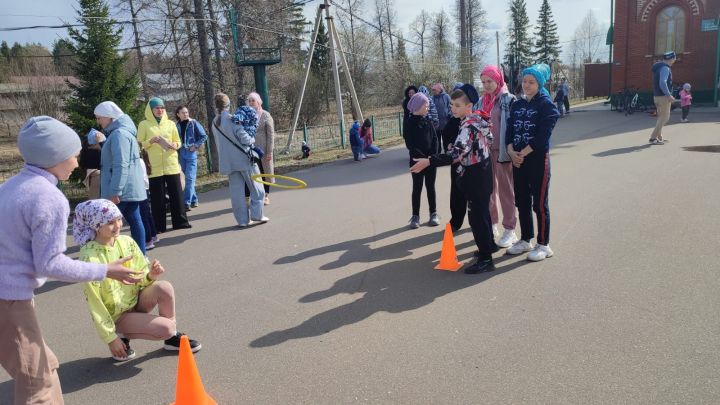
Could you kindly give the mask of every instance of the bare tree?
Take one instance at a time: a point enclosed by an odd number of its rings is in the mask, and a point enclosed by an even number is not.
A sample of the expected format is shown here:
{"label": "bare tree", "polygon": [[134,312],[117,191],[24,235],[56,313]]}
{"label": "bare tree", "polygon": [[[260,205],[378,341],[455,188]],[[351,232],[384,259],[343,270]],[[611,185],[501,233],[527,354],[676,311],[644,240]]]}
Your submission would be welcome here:
{"label": "bare tree", "polygon": [[221,51],[219,39],[218,34],[218,24],[217,17],[214,11],[213,0],[207,0],[208,12],[211,20],[210,25],[211,35],[213,43],[214,52],[217,76],[220,89],[223,91],[225,90],[225,81],[223,73],[221,57]]}
{"label": "bare tree", "polygon": [[583,62],[588,63],[596,59],[598,55],[602,56],[601,49],[604,45],[605,34],[606,28],[601,25],[597,19],[593,11],[589,10],[585,16],[581,21],[575,32],[575,40],[580,41],[582,45],[581,47]]}
{"label": "bare tree", "polygon": [[416,39],[420,44],[420,49],[421,61],[424,62],[425,60],[425,43],[427,32],[431,23],[431,16],[427,11],[423,9],[419,15],[415,19],[411,25],[411,31],[414,39]]}
{"label": "bare tree", "polygon": [[[143,96],[147,101],[150,96],[146,75],[146,70],[143,52],[141,46],[141,41],[138,26],[138,21],[140,13],[148,7],[148,3],[144,0],[127,0],[133,33],[134,47],[136,54],[138,66],[138,71],[141,83]],[[117,4],[122,8],[125,2],[121,1]]]}
{"label": "bare tree", "polygon": [[379,37],[380,41],[382,58],[385,63],[386,60],[386,54],[384,26],[385,26],[383,14],[384,9],[383,8],[383,0],[375,0],[375,12],[378,30]]}
{"label": "bare tree", "polygon": [[391,59],[395,60],[395,49],[393,39],[393,26],[396,19],[396,14],[393,7],[393,0],[383,0],[385,9],[385,23],[388,34],[390,45]]}
{"label": "bare tree", "polygon": [[[212,84],[212,74],[210,66],[208,45],[207,40],[207,33],[205,25],[205,20],[202,0],[194,0],[194,11],[197,27],[198,38],[203,76],[203,82],[204,98],[208,122],[208,128],[210,128],[210,121],[215,117],[213,102],[214,92]],[[217,147],[214,142],[212,137],[210,137],[210,142],[212,153],[212,168],[215,173],[218,169],[218,164]]]}
{"label": "bare tree", "polygon": [[450,27],[450,18],[446,12],[442,9],[433,16],[431,27],[431,42],[435,57],[439,61],[445,62],[450,53],[451,45],[449,35],[448,35]]}

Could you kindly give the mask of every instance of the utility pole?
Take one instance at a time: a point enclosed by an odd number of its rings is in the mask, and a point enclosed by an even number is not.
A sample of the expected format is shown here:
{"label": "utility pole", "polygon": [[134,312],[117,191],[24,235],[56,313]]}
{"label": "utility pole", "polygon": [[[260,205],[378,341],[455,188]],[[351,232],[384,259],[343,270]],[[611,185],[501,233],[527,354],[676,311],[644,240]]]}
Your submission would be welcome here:
{"label": "utility pole", "polygon": [[716,63],[714,81],[713,86],[714,84],[714,98],[713,105],[718,107],[718,95],[720,84],[720,13],[716,22],[716,29],[718,33],[717,35],[716,54]]}
{"label": "utility pole", "polygon": [[[338,69],[337,63],[336,48],[335,40],[331,34],[328,39],[331,57],[333,79],[335,87],[335,97],[336,107],[340,128],[341,147],[345,148],[345,132],[344,117]],[[326,16],[327,26],[330,27],[333,23],[333,19],[330,14],[329,10],[330,6],[328,0],[324,0],[324,7]]]}
{"label": "utility pole", "polygon": [[610,21],[611,21],[609,30],[608,35],[607,41],[606,41],[609,46],[609,57],[608,61],[609,69],[609,80],[608,97],[608,101],[612,95],[612,79],[613,61],[612,52],[614,41],[614,17],[613,13],[614,5],[614,0],[611,0],[610,17]]}
{"label": "utility pole", "polygon": [[496,44],[497,62],[497,66],[500,67],[501,65],[500,53],[499,40],[499,31],[496,31]]}

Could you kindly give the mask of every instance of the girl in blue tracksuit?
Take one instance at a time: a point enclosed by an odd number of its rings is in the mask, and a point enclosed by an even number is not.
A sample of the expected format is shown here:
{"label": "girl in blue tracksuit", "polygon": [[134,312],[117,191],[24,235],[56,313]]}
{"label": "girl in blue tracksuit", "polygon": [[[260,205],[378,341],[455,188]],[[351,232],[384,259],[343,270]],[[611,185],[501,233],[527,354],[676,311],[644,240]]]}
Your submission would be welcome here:
{"label": "girl in blue tracksuit", "polygon": [[[550,68],[544,64],[538,64],[525,69],[522,74],[522,87],[525,95],[513,104],[509,115],[505,140],[508,153],[512,159],[515,199],[518,210],[521,230],[521,239],[506,251],[510,254],[528,253],[527,259],[531,261],[540,261],[552,256],[554,252],[549,248],[550,224],[550,214],[548,200],[550,174],[549,141],[553,129],[560,115],[544,86],[550,75]],[[538,229],[537,244],[533,247],[531,241],[535,236],[533,224],[532,210],[536,215]]]}

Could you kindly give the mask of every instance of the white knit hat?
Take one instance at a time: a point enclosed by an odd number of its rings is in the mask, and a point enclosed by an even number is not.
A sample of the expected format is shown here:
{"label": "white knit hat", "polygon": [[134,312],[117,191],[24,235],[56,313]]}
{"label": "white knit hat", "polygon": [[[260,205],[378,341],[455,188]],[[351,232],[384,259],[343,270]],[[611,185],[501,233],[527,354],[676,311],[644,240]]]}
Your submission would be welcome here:
{"label": "white knit hat", "polygon": [[117,119],[124,114],[122,110],[112,101],[105,101],[97,105],[93,113],[97,116],[106,117],[114,119]]}

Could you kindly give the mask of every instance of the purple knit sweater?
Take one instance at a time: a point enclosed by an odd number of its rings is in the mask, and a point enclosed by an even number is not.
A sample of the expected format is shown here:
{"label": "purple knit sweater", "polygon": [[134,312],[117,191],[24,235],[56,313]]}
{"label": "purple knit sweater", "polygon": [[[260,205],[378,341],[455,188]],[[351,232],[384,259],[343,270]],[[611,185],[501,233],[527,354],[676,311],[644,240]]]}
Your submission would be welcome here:
{"label": "purple knit sweater", "polygon": [[44,284],[48,277],[66,282],[97,281],[105,279],[107,268],[106,264],[92,264],[74,260],[65,255],[67,224],[70,211],[69,202],[57,187],[57,178],[45,170],[27,164],[19,173],[0,186],[0,300],[28,300],[33,298],[33,291]]}

